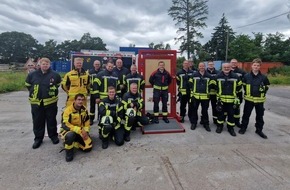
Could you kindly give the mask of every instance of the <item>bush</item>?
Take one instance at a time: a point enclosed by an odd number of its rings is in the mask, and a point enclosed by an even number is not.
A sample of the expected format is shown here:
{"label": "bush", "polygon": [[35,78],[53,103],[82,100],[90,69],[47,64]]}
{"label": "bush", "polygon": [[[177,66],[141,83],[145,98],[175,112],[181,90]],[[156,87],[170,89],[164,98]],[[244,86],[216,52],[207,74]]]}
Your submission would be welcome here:
{"label": "bush", "polygon": [[290,66],[285,66],[281,67],[277,68],[277,67],[269,69],[269,72],[267,72],[273,76],[279,75],[290,76]]}

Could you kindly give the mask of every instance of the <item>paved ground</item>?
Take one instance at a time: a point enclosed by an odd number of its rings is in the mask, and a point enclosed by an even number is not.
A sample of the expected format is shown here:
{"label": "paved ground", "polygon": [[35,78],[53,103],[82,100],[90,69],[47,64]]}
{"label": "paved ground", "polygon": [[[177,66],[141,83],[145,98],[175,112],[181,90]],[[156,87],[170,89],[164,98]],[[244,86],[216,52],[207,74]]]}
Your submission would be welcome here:
{"label": "paved ground", "polygon": [[[33,150],[31,146],[33,142],[30,107],[27,100],[27,91],[17,92],[0,95],[0,172],[0,190],[32,189],[106,189],[110,190],[117,189],[127,190],[136,189],[148,190],[195,189],[205,190],[218,189],[227,189],[231,190],[240,189],[257,190],[290,189],[290,120],[288,111],[290,107],[289,94],[289,87],[272,87],[270,91],[265,116],[265,132],[270,139],[265,140],[254,134],[253,119],[246,134],[235,137],[231,137],[225,129],[222,134],[218,134],[213,131],[208,133],[199,125],[195,131],[189,130],[188,118],[184,125],[187,133],[175,134],[149,135],[142,135],[140,131],[136,131],[132,136],[132,141],[121,147],[117,147],[112,142],[107,150],[102,150],[100,142],[98,138],[96,125],[94,125],[91,132],[94,142],[93,152],[87,153],[77,152],[74,161],[70,163],[65,162],[65,152],[58,153],[62,148],[62,144],[54,145],[46,137],[43,144],[39,149]],[[64,105],[65,95],[61,94],[59,105]],[[212,131],[216,128],[211,125]]]}

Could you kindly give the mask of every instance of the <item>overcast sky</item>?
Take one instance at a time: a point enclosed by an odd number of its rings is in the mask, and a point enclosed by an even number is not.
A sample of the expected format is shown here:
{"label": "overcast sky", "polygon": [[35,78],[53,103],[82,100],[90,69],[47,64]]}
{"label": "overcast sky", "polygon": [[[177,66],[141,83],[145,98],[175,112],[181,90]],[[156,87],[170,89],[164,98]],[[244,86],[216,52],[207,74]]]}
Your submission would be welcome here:
{"label": "overcast sky", "polygon": [[[8,31],[16,31],[30,34],[42,44],[49,39],[53,39],[60,43],[66,40],[80,39],[83,34],[89,32],[92,37],[98,37],[102,38],[108,49],[116,52],[120,46],[127,46],[131,44],[148,47],[149,42],[159,43],[160,42],[169,43],[173,49],[178,49],[178,43],[176,46],[174,40],[176,36],[176,28],[175,24],[167,11],[172,4],[172,0],[67,0],[1,0],[0,7],[0,33]],[[202,31],[205,38],[200,41],[204,44],[210,39],[213,32],[213,28],[217,26],[224,12],[229,24],[237,34],[252,34],[252,32],[261,32],[266,34],[280,32],[290,37],[290,22],[286,15],[258,24],[247,27],[236,29],[239,27],[269,18],[290,11],[290,0],[209,0],[208,4],[209,10],[208,19],[206,20],[207,28]]]}

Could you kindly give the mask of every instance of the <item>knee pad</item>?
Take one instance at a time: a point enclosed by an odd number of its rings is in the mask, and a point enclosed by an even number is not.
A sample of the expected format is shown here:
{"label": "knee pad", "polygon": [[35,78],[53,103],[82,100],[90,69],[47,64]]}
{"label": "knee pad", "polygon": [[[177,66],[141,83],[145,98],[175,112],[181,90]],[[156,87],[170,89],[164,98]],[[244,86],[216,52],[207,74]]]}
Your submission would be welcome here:
{"label": "knee pad", "polygon": [[64,137],[65,143],[66,144],[72,144],[75,140],[76,136],[77,135],[73,132],[70,131],[66,133]]}

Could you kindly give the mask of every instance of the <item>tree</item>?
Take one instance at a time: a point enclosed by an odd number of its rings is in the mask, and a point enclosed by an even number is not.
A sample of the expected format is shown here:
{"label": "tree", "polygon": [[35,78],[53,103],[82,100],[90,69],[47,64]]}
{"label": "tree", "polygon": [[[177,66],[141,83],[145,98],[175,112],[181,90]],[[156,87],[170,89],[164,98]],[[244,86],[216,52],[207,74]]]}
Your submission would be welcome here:
{"label": "tree", "polygon": [[57,41],[56,41],[52,39],[51,39],[47,41],[46,41],[44,46],[43,47],[41,51],[41,57],[46,57],[50,59],[51,60],[56,60],[58,59],[57,52],[57,48],[56,50],[57,45]]}
{"label": "tree", "polygon": [[160,44],[154,44],[152,41],[149,45],[148,43],[148,47],[153,49],[160,50],[170,50],[171,48],[170,44],[167,43],[164,47],[164,43],[162,42],[158,43]]}
{"label": "tree", "polygon": [[102,39],[98,37],[91,37],[90,33],[85,33],[81,38],[79,42],[80,44],[80,48],[79,50],[83,49],[94,50],[107,50],[106,48],[106,44],[104,44]]}
{"label": "tree", "polygon": [[255,58],[259,57],[260,53],[255,43],[255,40],[252,40],[249,35],[247,35],[241,34],[243,35],[239,35],[230,43],[229,48],[229,57],[231,58],[235,58],[240,61],[242,62],[246,62],[246,61],[250,62],[251,61]]}
{"label": "tree", "polygon": [[176,26],[179,27],[177,31],[178,36],[179,37],[175,38],[176,42],[181,42],[180,48],[181,52],[187,51],[187,56],[189,60],[191,51],[192,53],[195,49],[195,46],[197,42],[197,38],[201,38],[203,37],[202,33],[197,30],[207,27],[205,21],[207,18],[208,11],[207,0],[172,0],[173,4],[168,11],[168,14],[172,17],[175,22],[176,20]]}
{"label": "tree", "polygon": [[225,14],[223,14],[221,19],[219,22],[218,26],[214,28],[214,32],[210,41],[205,44],[204,49],[216,60],[225,60],[226,56],[227,46],[227,40],[229,45],[231,41],[234,40],[234,33],[232,29],[228,24],[228,22],[225,16]]}
{"label": "tree", "polygon": [[38,44],[37,40],[33,38],[30,34],[26,34],[21,32],[12,31],[14,32],[5,32],[0,34],[0,44],[1,42],[0,51],[0,56],[2,57],[1,61],[2,63],[19,62],[26,62],[26,60],[30,57],[34,57],[36,53],[38,45]]}
{"label": "tree", "polygon": [[285,36],[282,34],[278,32],[275,33],[277,34],[267,34],[266,38],[264,42],[264,50],[261,56],[262,60],[265,61],[282,61],[281,59],[282,53],[288,50],[289,52],[289,46],[287,47],[284,46],[284,40]]}

